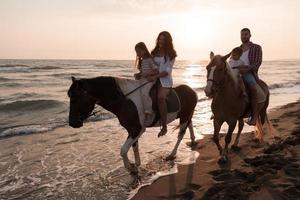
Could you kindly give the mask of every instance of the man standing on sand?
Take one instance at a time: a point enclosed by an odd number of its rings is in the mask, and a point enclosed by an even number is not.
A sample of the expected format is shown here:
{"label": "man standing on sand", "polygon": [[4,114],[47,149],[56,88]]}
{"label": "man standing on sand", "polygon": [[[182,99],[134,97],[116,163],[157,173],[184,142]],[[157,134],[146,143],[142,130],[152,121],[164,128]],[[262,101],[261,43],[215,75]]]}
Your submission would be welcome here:
{"label": "man standing on sand", "polygon": [[250,125],[256,125],[256,121],[258,117],[258,93],[257,88],[258,74],[258,70],[261,65],[262,61],[262,49],[260,45],[252,43],[250,40],[251,36],[251,33],[249,28],[243,28],[240,33],[240,35],[242,43],[241,48],[243,49],[243,53],[240,59],[245,63],[245,66],[242,66],[241,70],[243,74],[243,79],[245,83],[249,88],[251,97],[250,98],[251,103],[252,115],[250,119],[247,123]]}

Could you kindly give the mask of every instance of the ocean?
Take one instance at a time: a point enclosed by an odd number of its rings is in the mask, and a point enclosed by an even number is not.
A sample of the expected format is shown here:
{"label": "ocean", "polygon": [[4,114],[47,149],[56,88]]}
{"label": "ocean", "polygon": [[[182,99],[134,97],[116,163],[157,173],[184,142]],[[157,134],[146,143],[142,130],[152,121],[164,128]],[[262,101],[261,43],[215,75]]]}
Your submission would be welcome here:
{"label": "ocean", "polygon": [[[97,173],[98,179],[93,179],[93,183],[102,190],[93,196],[83,193],[79,195],[99,199],[123,199],[129,196],[128,185],[131,181],[130,177],[123,168],[121,159],[119,155],[119,150],[126,137],[126,131],[119,125],[115,116],[105,110],[88,120],[83,128],[75,130],[68,126],[69,101],[67,91],[71,84],[71,76],[78,78],[87,78],[101,76],[114,76],[131,78],[136,71],[133,60],[0,60],[0,139],[4,145],[6,141],[13,141],[21,146],[15,146],[14,155],[5,154],[5,151],[0,151],[0,198],[6,198],[27,197],[32,199],[46,197],[50,199],[59,197],[63,198],[69,183],[76,187],[76,183],[82,181],[80,188],[85,187],[89,188],[90,179],[84,177],[89,176],[86,169],[88,165],[89,172]],[[274,109],[278,106],[298,100],[300,96],[300,60],[284,60],[264,61],[259,71],[259,75],[269,86],[271,94],[269,110]],[[208,61],[191,62],[187,61],[176,61],[173,71],[174,85],[186,84],[192,87],[198,94],[198,102],[193,119],[194,127],[198,140],[204,135],[213,133],[210,106],[211,100],[206,97],[203,90],[206,83],[206,71],[205,67]],[[154,179],[155,172],[160,171],[155,177],[163,175],[165,171],[170,172],[174,167],[162,162],[162,157],[173,148],[176,137],[171,128],[176,126],[178,122],[173,122],[170,126],[168,135],[157,139],[158,128],[149,129],[142,137],[140,146],[142,159],[143,176],[139,184],[147,184]],[[197,155],[189,149],[185,143],[189,141],[189,134],[187,134],[181,144],[175,164],[192,163]],[[37,150],[28,145],[22,145],[22,140],[30,143],[35,134],[42,138],[47,138],[49,148]],[[28,150],[29,146],[34,152],[38,151],[41,155],[37,156],[36,163],[29,164],[23,158],[33,153]],[[55,151],[59,147],[60,153],[65,153],[65,162],[56,160]],[[59,142],[54,136],[59,131],[66,132],[65,138],[61,137]],[[34,166],[38,168],[29,175],[24,171],[24,167],[32,168]],[[18,164],[12,165],[9,159],[15,159]],[[245,131],[254,129],[246,126]],[[77,175],[82,171],[83,176]],[[28,193],[28,186],[32,191]],[[6,148],[14,148],[10,145]],[[222,130],[226,129],[225,125]]]}

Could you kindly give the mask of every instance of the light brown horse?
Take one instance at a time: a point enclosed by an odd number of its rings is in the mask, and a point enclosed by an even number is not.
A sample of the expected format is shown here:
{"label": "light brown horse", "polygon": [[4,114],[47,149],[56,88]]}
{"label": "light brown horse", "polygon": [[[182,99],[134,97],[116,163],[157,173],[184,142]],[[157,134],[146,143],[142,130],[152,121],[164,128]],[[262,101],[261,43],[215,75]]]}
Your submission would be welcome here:
{"label": "light brown horse", "polygon": [[[205,90],[206,95],[213,98],[212,101],[211,108],[214,115],[213,121],[214,127],[214,141],[217,146],[221,156],[219,162],[227,162],[228,158],[228,147],[230,143],[232,138],[232,134],[235,128],[238,120],[238,131],[237,136],[233,145],[232,146],[233,149],[239,149],[238,144],[240,135],[242,131],[244,124],[243,118],[248,117],[247,113],[249,113],[249,102],[246,97],[240,94],[240,90],[237,89],[237,85],[239,82],[238,77],[233,72],[231,68],[226,61],[229,55],[226,56],[214,55],[212,51],[210,57],[211,61],[207,66],[207,84]],[[263,103],[259,103],[258,107],[259,111],[259,116],[256,125],[259,135],[261,135],[259,139],[262,139],[263,132],[262,131],[262,123],[263,125],[266,119],[269,125],[266,111],[269,103],[269,93],[268,86],[263,81],[259,80],[258,82],[261,87],[266,95],[266,99]],[[219,132],[221,127],[224,122],[228,124],[229,128],[225,138],[225,145],[224,150],[219,142]]]}

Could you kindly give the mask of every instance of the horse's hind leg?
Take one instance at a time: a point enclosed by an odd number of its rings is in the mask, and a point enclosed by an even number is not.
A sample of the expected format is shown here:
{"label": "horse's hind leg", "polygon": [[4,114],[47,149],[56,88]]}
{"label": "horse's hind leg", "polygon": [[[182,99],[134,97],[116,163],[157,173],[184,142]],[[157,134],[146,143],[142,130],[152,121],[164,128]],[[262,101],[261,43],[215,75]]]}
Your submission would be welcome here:
{"label": "horse's hind leg", "polygon": [[191,120],[188,126],[190,134],[191,142],[191,146],[193,146],[198,143],[195,141],[195,134],[194,133],[192,120]]}
{"label": "horse's hind leg", "polygon": [[238,148],[239,140],[240,136],[244,126],[244,123],[243,118],[240,118],[238,121],[238,132],[233,145],[230,147],[234,150],[240,150],[239,146]]}
{"label": "horse's hind leg", "polygon": [[133,145],[133,149],[135,161],[136,166],[140,166],[141,163],[139,151],[139,146],[138,139]]}
{"label": "horse's hind leg", "polygon": [[215,143],[216,144],[219,151],[220,155],[222,154],[222,148],[219,142],[219,132],[223,123],[224,122],[217,121],[215,118],[214,121],[214,134],[213,139]]}
{"label": "horse's hind leg", "polygon": [[[177,139],[177,141],[170,155],[166,157],[166,160],[172,160],[176,158],[176,154],[180,143],[183,138],[186,131],[187,126],[185,122],[184,124],[181,124],[180,127],[179,133]],[[187,123],[189,123],[188,121]]]}

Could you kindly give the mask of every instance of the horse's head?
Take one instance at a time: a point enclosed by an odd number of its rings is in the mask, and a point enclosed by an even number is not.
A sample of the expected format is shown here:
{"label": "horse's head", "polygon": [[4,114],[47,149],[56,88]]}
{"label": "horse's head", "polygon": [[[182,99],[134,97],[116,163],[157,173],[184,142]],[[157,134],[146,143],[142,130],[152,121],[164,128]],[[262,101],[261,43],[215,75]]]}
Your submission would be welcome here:
{"label": "horse's head", "polygon": [[206,96],[211,97],[212,97],[215,92],[224,84],[225,76],[228,70],[226,61],[230,55],[231,54],[225,55],[227,56],[214,55],[214,53],[212,51],[210,54],[210,63],[206,66],[207,72],[207,84],[204,91],[205,91]]}
{"label": "horse's head", "polygon": [[72,84],[69,89],[68,91],[68,95],[70,99],[69,121],[69,125],[74,128],[79,128],[83,126],[83,121],[89,117],[95,105],[95,100],[89,93],[89,86],[86,81],[85,79],[77,80],[73,77],[72,78]]}

